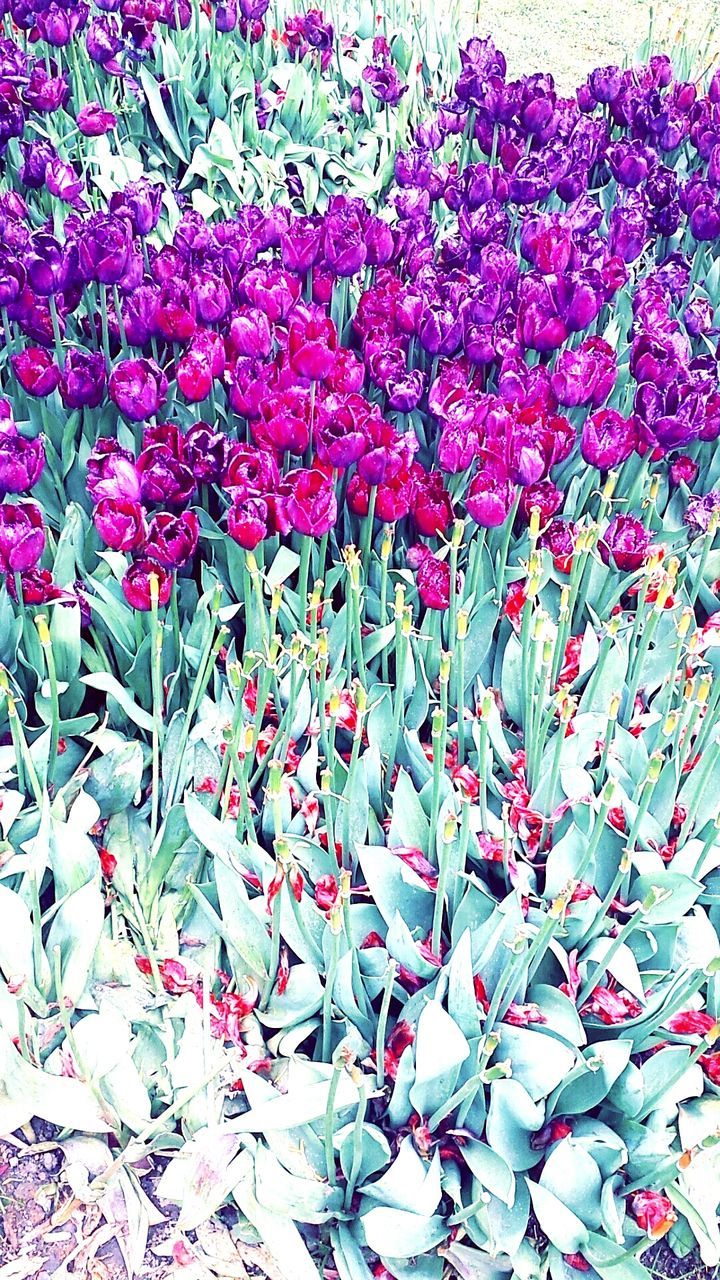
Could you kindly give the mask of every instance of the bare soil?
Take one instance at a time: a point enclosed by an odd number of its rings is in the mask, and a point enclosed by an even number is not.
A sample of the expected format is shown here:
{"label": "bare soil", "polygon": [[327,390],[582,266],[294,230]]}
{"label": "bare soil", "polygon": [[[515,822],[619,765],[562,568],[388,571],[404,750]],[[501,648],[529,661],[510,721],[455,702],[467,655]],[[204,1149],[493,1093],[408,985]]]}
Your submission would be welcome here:
{"label": "bare soil", "polygon": [[506,55],[510,74],[515,75],[537,71],[551,71],[560,91],[571,93],[592,69],[612,63],[623,65],[632,60],[649,34],[652,13],[652,42],[654,51],[671,52],[674,45],[683,39],[700,53],[700,62],[706,65],[720,58],[720,0],[637,0],[475,0],[468,0],[463,13],[463,34],[475,24],[479,34],[490,34]]}

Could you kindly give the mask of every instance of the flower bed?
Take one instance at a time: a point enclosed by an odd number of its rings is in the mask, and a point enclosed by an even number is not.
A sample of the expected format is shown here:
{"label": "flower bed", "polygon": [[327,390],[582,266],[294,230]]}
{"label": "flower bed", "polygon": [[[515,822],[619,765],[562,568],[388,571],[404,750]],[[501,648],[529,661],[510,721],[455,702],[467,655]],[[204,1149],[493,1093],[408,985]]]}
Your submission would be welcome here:
{"label": "flower bed", "polygon": [[153,1209],[140,1180],[164,1156],[159,1196],[179,1208],[174,1261],[199,1266],[195,1230],[222,1206],[234,1238],[262,1244],[287,1280],[517,1275],[640,1280],[643,1250],[664,1234],[682,1257],[697,1243],[706,1265],[718,1264],[718,841],[720,415],[715,318],[720,285],[720,75],[693,80],[688,56],[595,71],[572,99],[559,98],[548,74],[511,81],[492,41],[473,38],[458,57],[432,23],[362,14],[347,37],[316,9],[269,28],[266,0],[216,5],[108,0],[89,5],[9,0],[0,52],[0,317],[1,642],[0,1129],[7,1134],[37,1116],[75,1135],[65,1153],[100,1195],[126,1198],[128,1264],[139,1273]]}

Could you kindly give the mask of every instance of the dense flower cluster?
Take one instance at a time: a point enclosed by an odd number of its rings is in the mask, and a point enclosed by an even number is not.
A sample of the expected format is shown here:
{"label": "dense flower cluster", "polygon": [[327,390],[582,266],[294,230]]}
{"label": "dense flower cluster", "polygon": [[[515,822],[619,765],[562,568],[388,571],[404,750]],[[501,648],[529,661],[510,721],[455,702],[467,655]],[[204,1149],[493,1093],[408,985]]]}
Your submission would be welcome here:
{"label": "dense flower cluster", "polygon": [[[139,1133],[181,1122],[191,1180],[216,1208],[232,1186],[215,1170],[217,1143],[254,1166],[254,1191],[236,1204],[287,1274],[312,1275],[321,1252],[327,1276],[405,1280],[412,1272],[481,1274],[490,1255],[508,1272],[534,1269],[522,1245],[533,1213],[552,1248],[549,1267],[607,1276],[620,1248],[695,1232],[705,1259],[717,1261],[715,1209],[705,1189],[717,1128],[704,1104],[720,1087],[717,1014],[720,571],[720,384],[717,361],[720,219],[720,74],[680,80],[668,58],[596,71],[568,98],[543,74],[512,78],[493,40],[474,37],[460,51],[452,85],[436,95],[425,57],[379,22],[347,35],[317,7],[268,21],[268,0],[0,0],[0,323],[0,572],[3,882],[19,944],[0,950],[0,1023],[10,1067],[76,1076],[73,1106],[89,1132]],[[126,1027],[119,1067],[87,1042],[103,1020]],[[293,1260],[267,1223],[287,1215]]]}

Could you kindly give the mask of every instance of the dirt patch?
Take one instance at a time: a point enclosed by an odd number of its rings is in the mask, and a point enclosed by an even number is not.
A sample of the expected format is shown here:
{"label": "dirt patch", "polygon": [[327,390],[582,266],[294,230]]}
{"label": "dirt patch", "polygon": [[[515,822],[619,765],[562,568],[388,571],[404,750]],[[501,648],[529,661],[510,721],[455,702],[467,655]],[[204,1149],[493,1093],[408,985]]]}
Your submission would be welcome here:
{"label": "dirt patch", "polygon": [[612,4],[605,0],[582,0],[561,4],[545,0],[478,0],[478,4],[468,3],[463,10],[463,36],[474,26],[479,34],[490,34],[506,55],[511,76],[543,70],[552,72],[558,87],[564,93],[572,92],[593,68],[611,63],[622,65],[632,60],[649,34],[652,14],[653,50],[669,52],[683,37],[689,47],[698,50],[700,63],[707,57],[705,64],[718,57],[717,41],[710,46],[710,36],[720,23],[720,0],[689,0],[684,5],[672,0],[623,0]]}

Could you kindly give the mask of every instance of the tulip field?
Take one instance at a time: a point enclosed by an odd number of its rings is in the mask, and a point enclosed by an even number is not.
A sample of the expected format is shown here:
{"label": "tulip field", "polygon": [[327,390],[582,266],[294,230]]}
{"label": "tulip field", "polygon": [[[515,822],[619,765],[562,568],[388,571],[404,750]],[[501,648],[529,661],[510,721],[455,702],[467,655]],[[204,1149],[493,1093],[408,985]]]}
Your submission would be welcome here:
{"label": "tulip field", "polygon": [[[720,67],[684,43],[596,70],[564,97],[547,68],[515,80],[485,28],[456,45],[458,5],[285,7],[267,0],[0,0],[0,1277],[320,1280],[650,1280],[659,1240],[679,1276],[720,1266]],[[43,1155],[55,1171],[39,1217],[9,1230],[12,1178]]]}

